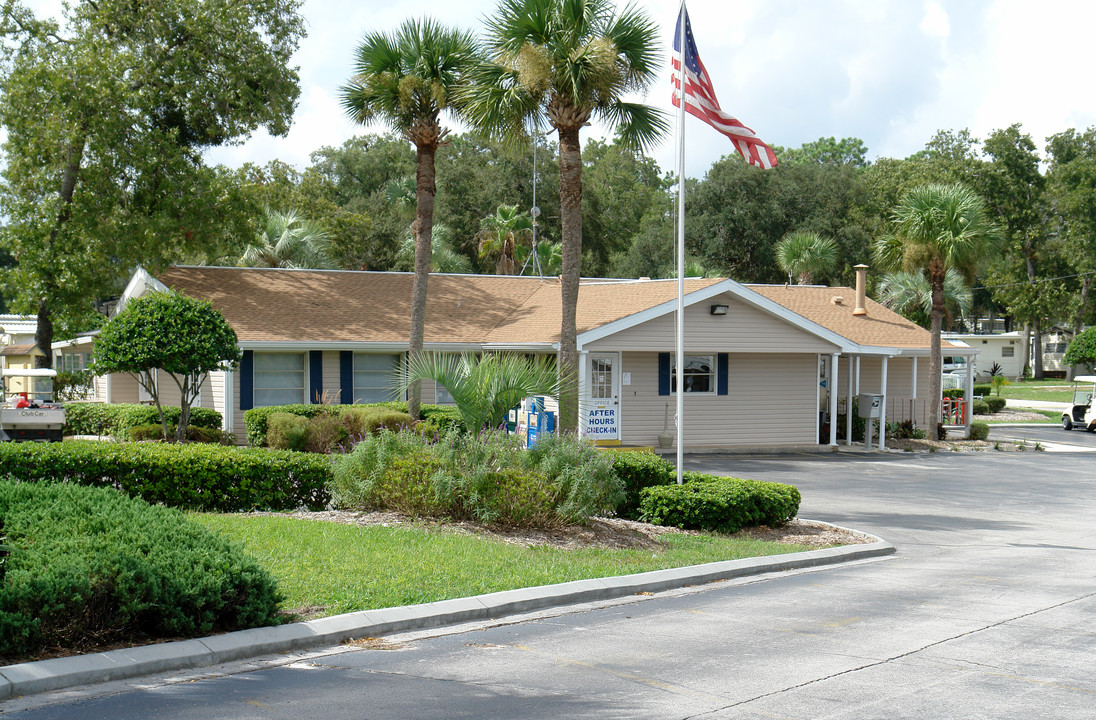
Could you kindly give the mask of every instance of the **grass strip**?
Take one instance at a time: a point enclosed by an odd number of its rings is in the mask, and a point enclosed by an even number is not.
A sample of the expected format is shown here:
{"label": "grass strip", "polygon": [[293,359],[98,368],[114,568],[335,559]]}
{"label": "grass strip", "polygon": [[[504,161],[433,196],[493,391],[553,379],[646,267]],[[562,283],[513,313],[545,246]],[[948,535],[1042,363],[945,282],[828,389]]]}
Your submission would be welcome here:
{"label": "grass strip", "polygon": [[542,546],[527,548],[487,538],[464,535],[419,525],[364,527],[286,517],[221,514],[193,514],[196,521],[241,543],[276,579],[284,598],[283,608],[324,607],[321,616],[444,600],[512,589],[720,561],[816,549],[811,547],[735,539],[716,535],[666,535],[667,548],[654,553],[650,550],[584,549],[569,550]]}

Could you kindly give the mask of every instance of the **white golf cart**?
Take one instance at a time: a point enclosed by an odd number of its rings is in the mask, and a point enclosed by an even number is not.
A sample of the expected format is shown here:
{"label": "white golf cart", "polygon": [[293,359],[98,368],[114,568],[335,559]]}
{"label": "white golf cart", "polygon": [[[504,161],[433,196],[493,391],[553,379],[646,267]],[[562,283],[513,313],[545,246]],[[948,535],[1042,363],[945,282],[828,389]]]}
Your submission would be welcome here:
{"label": "white golf cart", "polygon": [[1096,431],[1096,409],[1093,405],[1092,399],[1096,392],[1096,376],[1078,376],[1074,378],[1075,382],[1092,384],[1087,390],[1074,390],[1073,405],[1069,411],[1063,412],[1062,419],[1062,426],[1064,430],[1071,430],[1075,428],[1083,428],[1091,432]]}
{"label": "white golf cart", "polygon": [[53,380],[57,373],[51,369],[0,369],[0,389],[2,393],[0,405],[0,441],[21,441],[58,442],[62,440],[65,417],[65,410],[61,404],[53,402]]}

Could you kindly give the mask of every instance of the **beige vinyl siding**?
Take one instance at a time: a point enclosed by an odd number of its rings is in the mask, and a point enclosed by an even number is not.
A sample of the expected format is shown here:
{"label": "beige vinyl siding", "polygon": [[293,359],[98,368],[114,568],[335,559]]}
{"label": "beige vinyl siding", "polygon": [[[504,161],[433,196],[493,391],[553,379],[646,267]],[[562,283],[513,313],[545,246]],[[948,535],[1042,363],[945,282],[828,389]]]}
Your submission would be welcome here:
{"label": "beige vinyl siding", "polygon": [[139,387],[136,378],[128,374],[122,373],[116,373],[111,375],[110,383],[111,385],[111,396],[108,401],[115,403],[135,403],[139,402]]}
{"label": "beige vinyl siding", "polygon": [[244,410],[240,409],[241,376],[238,368],[232,371],[232,386],[233,394],[232,401],[234,409],[233,425],[230,431],[236,436],[238,445],[247,445],[246,428],[244,422]]}
{"label": "beige vinyl siding", "polygon": [[209,407],[222,415],[222,428],[231,432],[231,428],[224,428],[224,420],[226,412],[225,383],[226,374],[230,371],[219,370],[211,372],[209,376],[209,392],[205,393],[203,388],[203,401],[205,401],[208,394],[208,404],[204,407]]}
{"label": "beige vinyl siding", "polygon": [[107,376],[103,375],[95,376],[93,383],[93,397],[88,399],[97,402],[107,402],[111,399],[108,397],[108,383]]}
{"label": "beige vinyl siding", "polygon": [[[341,391],[340,351],[324,351],[321,356],[322,368],[322,388],[331,403],[336,404],[344,402]],[[310,398],[313,402],[316,398]]]}
{"label": "beige vinyl siding", "polygon": [[[793,445],[817,444],[816,354],[734,354],[729,355],[728,395],[685,395],[685,448]],[[631,384],[621,387],[621,442],[626,445],[657,445],[657,435],[663,431],[667,402],[670,406],[672,432],[675,395],[658,395],[658,352],[624,352],[622,358],[622,371],[631,373]]]}
{"label": "beige vinyl siding", "polygon": [[[728,296],[720,296],[686,308],[685,331],[686,352],[732,351],[746,353],[778,353],[834,352],[837,347],[776,317]],[[590,351],[670,351],[675,345],[675,312],[670,313],[596,341],[584,344],[582,349]],[[712,316],[709,309],[711,304],[727,304],[729,308],[726,316]]]}

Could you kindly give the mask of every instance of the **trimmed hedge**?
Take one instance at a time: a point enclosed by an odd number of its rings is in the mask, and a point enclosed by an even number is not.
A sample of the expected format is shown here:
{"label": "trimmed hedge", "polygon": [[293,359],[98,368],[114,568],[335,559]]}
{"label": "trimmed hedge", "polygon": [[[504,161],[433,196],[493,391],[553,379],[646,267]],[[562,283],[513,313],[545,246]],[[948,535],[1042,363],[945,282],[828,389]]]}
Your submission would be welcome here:
{"label": "trimmed hedge", "polygon": [[0,479],[0,515],[10,555],[4,559],[4,579],[0,586],[0,655],[9,662],[44,647],[63,647],[76,650],[101,642],[127,642],[197,636],[275,624],[280,598],[273,577],[233,543],[209,531],[176,510],[151,506],[106,488],[92,488],[60,483],[29,483]]}
{"label": "trimmed hedge", "polygon": [[[370,404],[344,404],[338,405],[316,404],[295,404],[254,408],[245,411],[244,416],[247,444],[256,448],[269,444],[267,436],[269,416],[276,413],[286,413],[307,418],[314,418],[322,414],[334,414],[337,418],[349,413],[359,413],[364,410],[388,410],[407,414],[407,402],[383,402]],[[429,428],[442,435],[450,429],[460,427],[460,416],[454,406],[421,405],[421,413],[424,423],[429,423]]]}
{"label": "trimmed hedge", "polygon": [[975,400],[972,404],[973,415],[988,415],[990,412],[990,406],[985,402],[981,400]]}
{"label": "trimmed hedge", "polygon": [[744,527],[760,525],[780,526],[797,516],[801,497],[797,488],[780,483],[721,477],[690,472],[684,475],[685,483],[651,487],[641,490],[640,516],[646,521],[655,524],[691,529],[732,533]]}
{"label": "trimmed hedge", "polygon": [[638,519],[641,492],[644,488],[676,483],[676,471],[674,465],[653,452],[649,451],[610,451],[613,461],[613,470],[623,483],[625,496],[624,500],[616,511],[619,516],[631,519]]}
{"label": "trimmed hedge", "polygon": [[[64,435],[109,435],[127,437],[129,430],[136,427],[160,423],[160,417],[155,405],[102,403],[71,402],[64,404],[66,415]],[[215,429],[221,428],[223,423],[221,414],[212,409],[191,407],[188,426]],[[177,425],[180,415],[180,407],[164,406],[164,414],[169,425]]]}
{"label": "trimmed hedge", "polygon": [[173,507],[229,512],[257,509],[288,510],[304,506],[313,509],[324,509],[329,499],[327,484],[332,477],[329,458],[310,454],[198,444],[120,443],[89,441],[68,441],[64,443],[0,443],[0,468],[17,479],[31,481],[65,481],[77,484],[114,487],[131,496]]}
{"label": "trimmed hedge", "polygon": [[990,432],[990,427],[988,423],[982,422],[972,422],[970,428],[970,432],[969,436],[971,440],[987,440]]}
{"label": "trimmed hedge", "polygon": [[996,396],[986,396],[984,401],[988,406],[991,413],[1001,412],[1006,406],[1006,399]]}
{"label": "trimmed hedge", "polygon": [[[186,441],[201,443],[215,443],[223,445],[235,445],[235,434],[227,433],[218,428],[199,427],[187,425]],[[129,429],[128,434],[130,439],[134,441],[163,441],[163,427],[159,424],[133,427]],[[169,442],[174,442],[176,428],[175,424],[168,424],[168,431]]]}

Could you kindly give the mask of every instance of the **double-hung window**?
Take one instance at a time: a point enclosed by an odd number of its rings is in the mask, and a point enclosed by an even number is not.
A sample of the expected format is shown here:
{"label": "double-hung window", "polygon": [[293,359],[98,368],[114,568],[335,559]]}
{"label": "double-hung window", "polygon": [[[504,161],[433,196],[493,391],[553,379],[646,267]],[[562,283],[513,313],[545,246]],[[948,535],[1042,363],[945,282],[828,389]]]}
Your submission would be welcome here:
{"label": "double-hung window", "polygon": [[254,406],[258,407],[306,403],[305,354],[288,352],[255,352],[254,357],[254,378],[253,382]]}
{"label": "double-hung window", "polygon": [[396,373],[401,359],[398,354],[386,354],[354,353],[354,381],[353,402],[371,403],[388,401],[394,399],[393,390],[396,380]]}

